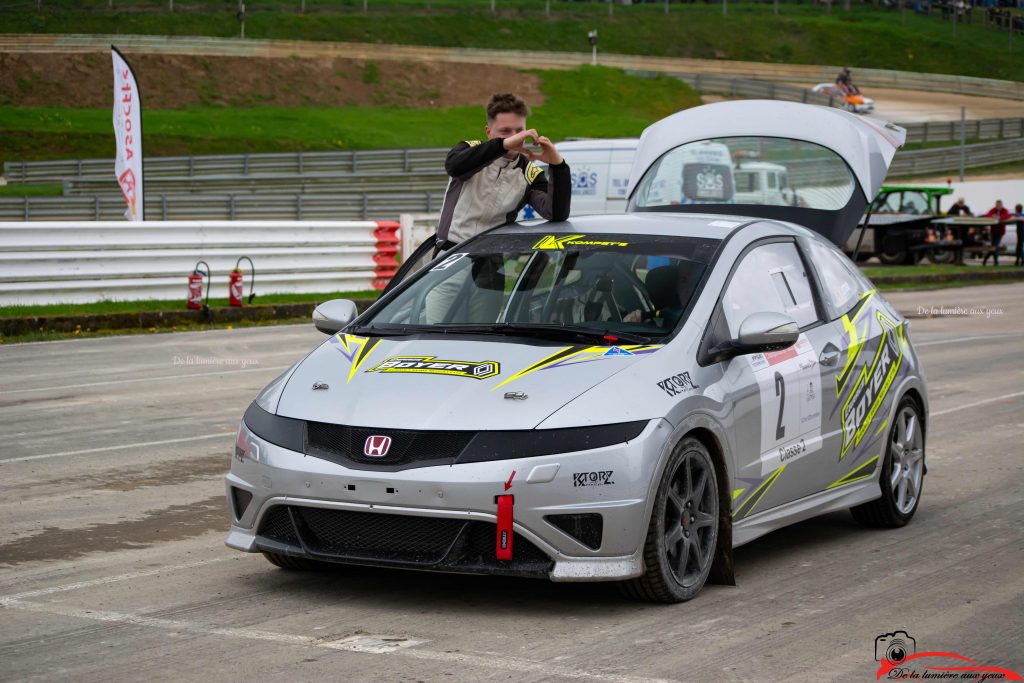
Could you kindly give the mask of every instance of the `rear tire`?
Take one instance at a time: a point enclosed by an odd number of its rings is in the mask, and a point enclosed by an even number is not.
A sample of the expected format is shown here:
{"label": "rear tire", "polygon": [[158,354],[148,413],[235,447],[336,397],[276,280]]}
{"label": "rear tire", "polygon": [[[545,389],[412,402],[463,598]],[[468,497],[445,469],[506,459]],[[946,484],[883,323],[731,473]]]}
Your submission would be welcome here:
{"label": "rear tire", "polygon": [[310,559],[282,554],[263,551],[262,554],[271,564],[283,569],[293,571],[307,571],[314,570],[320,567],[320,563]]}
{"label": "rear tire", "polygon": [[897,528],[906,525],[915,513],[920,501],[925,469],[925,440],[924,425],[920,415],[920,410],[913,399],[905,397],[898,407],[895,420],[889,431],[886,453],[879,479],[882,495],[879,499],[851,508],[851,513],[857,522],[868,528]]}
{"label": "rear tire", "polygon": [[719,535],[718,484],[715,465],[706,447],[697,439],[690,437],[679,443],[670,457],[658,488],[644,546],[645,573],[640,577],[619,583],[622,591],[628,597],[651,602],[676,603],[689,600],[697,595],[707,580],[715,555]]}

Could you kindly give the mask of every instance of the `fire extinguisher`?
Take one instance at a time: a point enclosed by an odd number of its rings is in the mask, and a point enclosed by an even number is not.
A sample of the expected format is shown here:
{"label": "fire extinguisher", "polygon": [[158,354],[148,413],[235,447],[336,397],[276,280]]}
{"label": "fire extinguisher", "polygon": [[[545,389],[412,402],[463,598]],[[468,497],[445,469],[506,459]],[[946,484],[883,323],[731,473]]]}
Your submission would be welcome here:
{"label": "fire extinguisher", "polygon": [[[208,265],[205,261],[200,260],[196,264],[192,272],[188,278],[188,289],[187,308],[194,310],[202,310],[208,315],[209,309],[208,304],[210,280],[210,269]],[[202,286],[205,275],[207,283],[205,300],[202,291]],[[200,264],[206,267],[206,271],[200,270]]]}
{"label": "fire extinguisher", "polygon": [[229,275],[229,305],[235,307],[243,306],[242,295],[244,287],[244,279],[240,264],[243,259],[249,261],[252,278],[250,285],[250,291],[247,302],[251,304],[255,295],[253,291],[255,278],[255,271],[252,259],[247,256],[242,256],[236,261],[236,265]]}

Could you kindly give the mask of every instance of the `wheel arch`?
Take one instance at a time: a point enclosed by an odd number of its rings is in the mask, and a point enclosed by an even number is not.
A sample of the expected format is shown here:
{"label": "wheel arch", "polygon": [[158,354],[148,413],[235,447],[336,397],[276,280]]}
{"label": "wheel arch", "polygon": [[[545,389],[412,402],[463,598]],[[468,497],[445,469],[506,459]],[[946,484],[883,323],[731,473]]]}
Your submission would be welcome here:
{"label": "wheel arch", "polygon": [[706,447],[714,462],[719,495],[719,528],[715,556],[707,582],[722,585],[736,585],[733,565],[732,510],[730,471],[726,461],[725,448],[722,441],[711,428],[705,425],[693,427],[681,435],[677,442],[688,437],[696,438]]}

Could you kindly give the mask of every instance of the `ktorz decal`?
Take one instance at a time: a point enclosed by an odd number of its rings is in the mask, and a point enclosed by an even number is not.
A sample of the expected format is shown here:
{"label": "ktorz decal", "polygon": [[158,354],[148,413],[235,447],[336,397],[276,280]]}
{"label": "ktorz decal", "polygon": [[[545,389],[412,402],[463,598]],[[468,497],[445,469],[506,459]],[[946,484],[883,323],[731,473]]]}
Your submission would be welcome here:
{"label": "ktorz decal", "polygon": [[500,371],[500,364],[495,361],[466,361],[437,359],[432,356],[403,356],[389,358],[365,372],[428,374],[457,376],[478,379],[483,379],[497,375]]}
{"label": "ktorz decal", "polygon": [[701,388],[693,382],[690,376],[689,372],[682,372],[657,382],[657,386],[665,392],[670,397],[674,396]]}
{"label": "ktorz decal", "polygon": [[573,487],[592,486],[615,485],[611,478],[614,471],[605,471],[585,472],[573,473]]}

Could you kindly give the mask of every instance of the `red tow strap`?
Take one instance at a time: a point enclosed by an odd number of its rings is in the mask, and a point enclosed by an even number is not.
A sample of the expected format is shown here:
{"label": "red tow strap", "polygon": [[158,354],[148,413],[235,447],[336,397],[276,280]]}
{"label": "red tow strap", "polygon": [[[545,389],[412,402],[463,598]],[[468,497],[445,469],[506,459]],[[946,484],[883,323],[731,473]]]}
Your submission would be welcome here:
{"label": "red tow strap", "polygon": [[513,513],[514,495],[500,495],[496,497],[497,503],[497,525],[496,548],[496,560],[512,561],[513,545]]}

